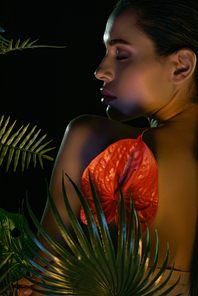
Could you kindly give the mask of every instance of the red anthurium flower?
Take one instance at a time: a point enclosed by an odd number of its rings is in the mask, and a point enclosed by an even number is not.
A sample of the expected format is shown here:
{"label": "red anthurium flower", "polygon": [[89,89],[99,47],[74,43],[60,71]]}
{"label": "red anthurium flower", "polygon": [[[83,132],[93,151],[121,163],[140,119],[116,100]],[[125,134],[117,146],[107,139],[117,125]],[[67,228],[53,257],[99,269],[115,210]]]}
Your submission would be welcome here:
{"label": "red anthurium flower", "polygon": [[[118,141],[112,144],[95,158],[84,171],[82,178],[82,192],[88,203],[97,224],[97,219],[89,181],[89,172],[98,197],[108,224],[115,218],[115,221],[118,226],[119,220],[119,200],[118,181],[123,193],[125,204],[127,221],[129,220],[130,214],[130,191],[132,196],[133,202],[138,214],[143,232],[146,228],[145,220],[146,221],[148,228],[156,216],[158,205],[158,167],[155,159],[148,146],[143,142],[141,134],[137,139],[126,139]],[[81,209],[80,218],[87,225],[83,209]]]}

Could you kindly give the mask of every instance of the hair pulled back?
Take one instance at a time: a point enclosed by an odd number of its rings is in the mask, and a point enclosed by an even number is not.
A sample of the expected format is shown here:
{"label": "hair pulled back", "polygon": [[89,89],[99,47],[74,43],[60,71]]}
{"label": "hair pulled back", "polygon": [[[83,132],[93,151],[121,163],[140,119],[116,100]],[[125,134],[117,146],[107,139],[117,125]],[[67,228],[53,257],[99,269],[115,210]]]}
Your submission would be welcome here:
{"label": "hair pulled back", "polygon": [[[123,11],[129,8],[133,8],[137,17],[137,21],[139,26],[142,30],[154,43],[158,54],[165,57],[182,48],[189,48],[195,53],[198,59],[198,0],[125,0],[119,0],[115,7],[118,13]],[[195,72],[196,97],[198,97],[198,73],[197,66]]]}

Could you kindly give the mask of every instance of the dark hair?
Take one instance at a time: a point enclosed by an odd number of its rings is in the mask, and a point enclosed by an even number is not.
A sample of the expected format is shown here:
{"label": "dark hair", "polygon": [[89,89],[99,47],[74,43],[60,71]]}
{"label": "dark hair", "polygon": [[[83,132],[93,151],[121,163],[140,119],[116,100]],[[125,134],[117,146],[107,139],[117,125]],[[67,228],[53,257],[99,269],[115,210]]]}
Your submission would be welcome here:
{"label": "dark hair", "polygon": [[[154,43],[158,54],[165,57],[168,56],[178,50],[186,47],[192,50],[198,58],[198,0],[120,0],[115,7],[114,13],[120,14],[127,9],[131,8],[134,10],[137,20],[138,25],[141,29]],[[192,257],[190,279],[190,296],[198,296],[198,218],[197,216],[196,233]],[[198,104],[198,66],[196,66],[194,78],[196,89],[196,94],[194,98],[192,98],[194,102]]]}
{"label": "dark hair", "polygon": [[[118,12],[121,12],[129,8],[133,8],[136,14],[138,24],[142,31],[154,42],[158,55],[166,57],[178,50],[185,47],[190,49],[198,56],[198,0],[119,0],[115,7]],[[198,71],[196,66],[194,79],[196,88],[196,97],[198,94]],[[193,98],[194,102],[198,103],[198,98]]]}

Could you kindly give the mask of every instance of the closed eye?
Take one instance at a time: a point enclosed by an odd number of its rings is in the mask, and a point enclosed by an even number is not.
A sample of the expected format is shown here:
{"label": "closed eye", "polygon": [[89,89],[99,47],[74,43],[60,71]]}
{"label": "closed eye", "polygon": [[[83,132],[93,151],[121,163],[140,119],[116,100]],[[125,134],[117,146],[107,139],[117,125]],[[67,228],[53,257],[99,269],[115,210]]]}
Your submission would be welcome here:
{"label": "closed eye", "polygon": [[123,50],[119,48],[116,50],[116,60],[123,60],[127,58],[128,56],[125,50]]}
{"label": "closed eye", "polygon": [[122,56],[124,57],[122,57],[116,56],[116,60],[123,60],[127,58],[127,57]]}

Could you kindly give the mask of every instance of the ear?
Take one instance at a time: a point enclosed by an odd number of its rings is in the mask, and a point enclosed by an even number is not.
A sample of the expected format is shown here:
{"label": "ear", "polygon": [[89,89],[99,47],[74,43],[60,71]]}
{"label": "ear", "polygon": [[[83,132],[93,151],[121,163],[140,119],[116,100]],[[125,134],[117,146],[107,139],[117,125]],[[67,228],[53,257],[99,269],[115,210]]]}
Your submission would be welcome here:
{"label": "ear", "polygon": [[192,50],[188,49],[181,49],[173,54],[170,58],[174,63],[174,69],[172,77],[172,82],[177,85],[180,84],[191,77],[194,72],[196,65],[196,56],[194,52]]}

